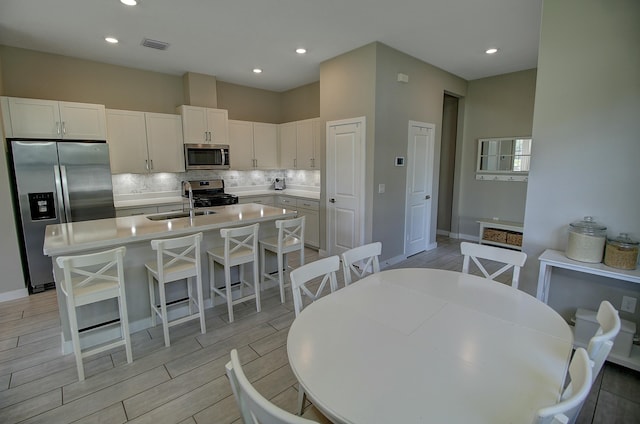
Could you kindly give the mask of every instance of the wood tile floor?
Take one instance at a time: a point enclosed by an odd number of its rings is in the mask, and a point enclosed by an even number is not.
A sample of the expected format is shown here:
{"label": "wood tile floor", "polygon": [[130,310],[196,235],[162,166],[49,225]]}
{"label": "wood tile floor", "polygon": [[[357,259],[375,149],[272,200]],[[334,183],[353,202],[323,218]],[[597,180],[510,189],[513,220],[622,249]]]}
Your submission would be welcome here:
{"label": "wood tile floor", "polygon": [[[86,380],[78,383],[74,355],[61,355],[59,318],[55,291],[48,291],[15,301],[0,303],[0,423],[190,423],[240,423],[239,416],[224,370],[231,348],[238,349],[247,374],[258,390],[277,405],[290,411],[294,411],[297,397],[297,384],[287,362],[286,341],[288,329],[294,317],[290,292],[284,305],[280,303],[278,289],[264,290],[262,313],[256,313],[252,302],[235,306],[236,320],[232,325],[227,322],[226,307],[219,306],[206,311],[208,333],[201,335],[196,321],[171,329],[171,347],[164,348],[161,326],[132,334],[134,362],[127,365],[123,348],[114,350],[85,361]],[[640,374],[618,366],[607,364],[597,381],[579,419],[579,423],[640,423]],[[393,267],[427,267],[460,270],[462,263],[457,240],[439,237],[437,249],[416,255]],[[307,406],[305,417],[326,422],[312,406]],[[317,251],[307,250],[307,263],[317,258]]]}

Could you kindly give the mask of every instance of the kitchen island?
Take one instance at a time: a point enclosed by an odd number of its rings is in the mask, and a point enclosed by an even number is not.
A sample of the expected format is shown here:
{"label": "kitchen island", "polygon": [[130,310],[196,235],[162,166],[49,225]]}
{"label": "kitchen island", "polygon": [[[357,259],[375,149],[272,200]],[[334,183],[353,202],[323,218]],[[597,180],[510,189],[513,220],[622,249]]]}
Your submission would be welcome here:
{"label": "kitchen island", "polygon": [[[43,253],[52,258],[55,282],[63,278],[62,270],[54,263],[58,256],[87,254],[122,246],[127,248],[124,264],[127,302],[131,333],[151,326],[151,315],[145,263],[156,259],[156,252],[151,249],[150,240],[176,237],[203,232],[202,253],[202,262],[204,294],[209,294],[209,277],[206,250],[222,245],[219,229],[260,223],[260,238],[276,235],[275,220],[295,217],[297,211],[250,203],[208,208],[200,212],[208,213],[200,216],[153,220],[157,215],[142,215],[51,225],[46,227]],[[117,319],[117,302],[113,300],[87,306],[77,312],[81,328],[98,326]],[[64,353],[72,351],[65,295],[58,290],[58,299],[62,331]],[[95,344],[112,337],[109,329],[88,331],[85,337],[87,344]],[[168,287],[167,299],[179,299],[187,295],[177,287]],[[216,281],[223,282],[222,274],[216,273]],[[211,306],[211,300],[206,298],[207,306]]]}

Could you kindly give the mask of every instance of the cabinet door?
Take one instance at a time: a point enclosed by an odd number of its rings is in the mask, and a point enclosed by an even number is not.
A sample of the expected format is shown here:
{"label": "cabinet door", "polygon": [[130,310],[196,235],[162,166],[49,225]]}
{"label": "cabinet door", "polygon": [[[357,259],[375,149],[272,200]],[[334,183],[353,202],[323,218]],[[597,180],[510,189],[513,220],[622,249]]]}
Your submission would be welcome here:
{"label": "cabinet door", "polygon": [[231,169],[241,170],[252,169],[254,168],[255,161],[253,149],[253,127],[251,122],[233,120],[229,120],[228,123],[230,152],[230,161]]}
{"label": "cabinet door", "polygon": [[259,169],[278,169],[277,132],[277,125],[273,124],[253,122],[253,135],[254,157],[256,160],[256,167]]}
{"label": "cabinet door", "polygon": [[62,128],[62,138],[68,139],[85,140],[106,140],[106,118],[104,105],[66,102],[59,102],[61,126]]}
{"label": "cabinet door", "polygon": [[306,217],[305,224],[305,244],[316,247],[319,247],[319,201],[297,199],[298,215]]}
{"label": "cabinet door", "polygon": [[321,137],[321,123],[319,119],[313,119],[313,152],[312,169],[316,170],[320,170],[322,165],[321,159],[321,155],[325,145],[324,141]]}
{"label": "cabinet door", "polygon": [[227,110],[219,109],[207,109],[207,121],[209,136],[209,143],[216,144],[228,144],[228,114]]}
{"label": "cabinet door", "polygon": [[139,215],[143,215],[159,213],[157,207],[153,206],[147,207],[128,208],[120,209],[116,209],[116,217],[132,216]]}
{"label": "cabinet door", "polygon": [[184,146],[182,136],[182,125],[180,116],[171,114],[145,113],[150,170],[152,172],[185,172],[184,157]]}
{"label": "cabinet door", "polygon": [[111,170],[112,174],[125,173],[147,173],[148,158],[145,117],[143,112],[120,110],[106,110],[107,130],[107,140],[109,148]]}
{"label": "cabinet door", "polygon": [[279,127],[280,155],[280,167],[287,169],[296,169],[296,140],[297,136],[296,123],[292,122],[293,123],[280,124]]}
{"label": "cabinet door", "polygon": [[38,138],[56,139],[62,137],[62,130],[60,126],[60,118],[58,102],[56,101],[16,98],[9,98],[10,121],[12,129],[13,137]]}
{"label": "cabinet door", "polygon": [[206,108],[190,106],[183,106],[178,107],[178,112],[182,115],[183,135],[184,143],[200,144],[208,142],[207,111]]}
{"label": "cabinet door", "polygon": [[296,130],[297,136],[297,160],[296,164],[298,169],[312,169],[314,150],[313,123],[311,119],[297,122]]}

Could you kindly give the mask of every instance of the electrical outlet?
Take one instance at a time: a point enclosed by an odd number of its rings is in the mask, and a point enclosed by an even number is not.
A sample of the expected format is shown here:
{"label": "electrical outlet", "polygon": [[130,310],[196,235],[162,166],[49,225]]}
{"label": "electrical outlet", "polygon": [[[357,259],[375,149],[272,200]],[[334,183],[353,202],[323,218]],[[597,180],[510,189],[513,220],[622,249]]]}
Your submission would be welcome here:
{"label": "electrical outlet", "polygon": [[634,313],[635,313],[636,307],[637,299],[629,296],[623,296],[621,306],[621,310],[625,312]]}

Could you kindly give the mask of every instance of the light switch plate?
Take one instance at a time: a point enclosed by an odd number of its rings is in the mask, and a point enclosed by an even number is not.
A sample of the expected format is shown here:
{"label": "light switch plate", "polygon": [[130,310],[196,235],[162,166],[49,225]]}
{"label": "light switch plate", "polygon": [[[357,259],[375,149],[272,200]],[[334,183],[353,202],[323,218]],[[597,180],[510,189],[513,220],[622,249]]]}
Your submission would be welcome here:
{"label": "light switch plate", "polygon": [[635,313],[637,301],[637,299],[629,296],[623,296],[622,300],[621,309],[623,311],[631,313]]}
{"label": "light switch plate", "polygon": [[378,191],[379,194],[385,193],[385,188],[386,190],[385,184],[379,184]]}

